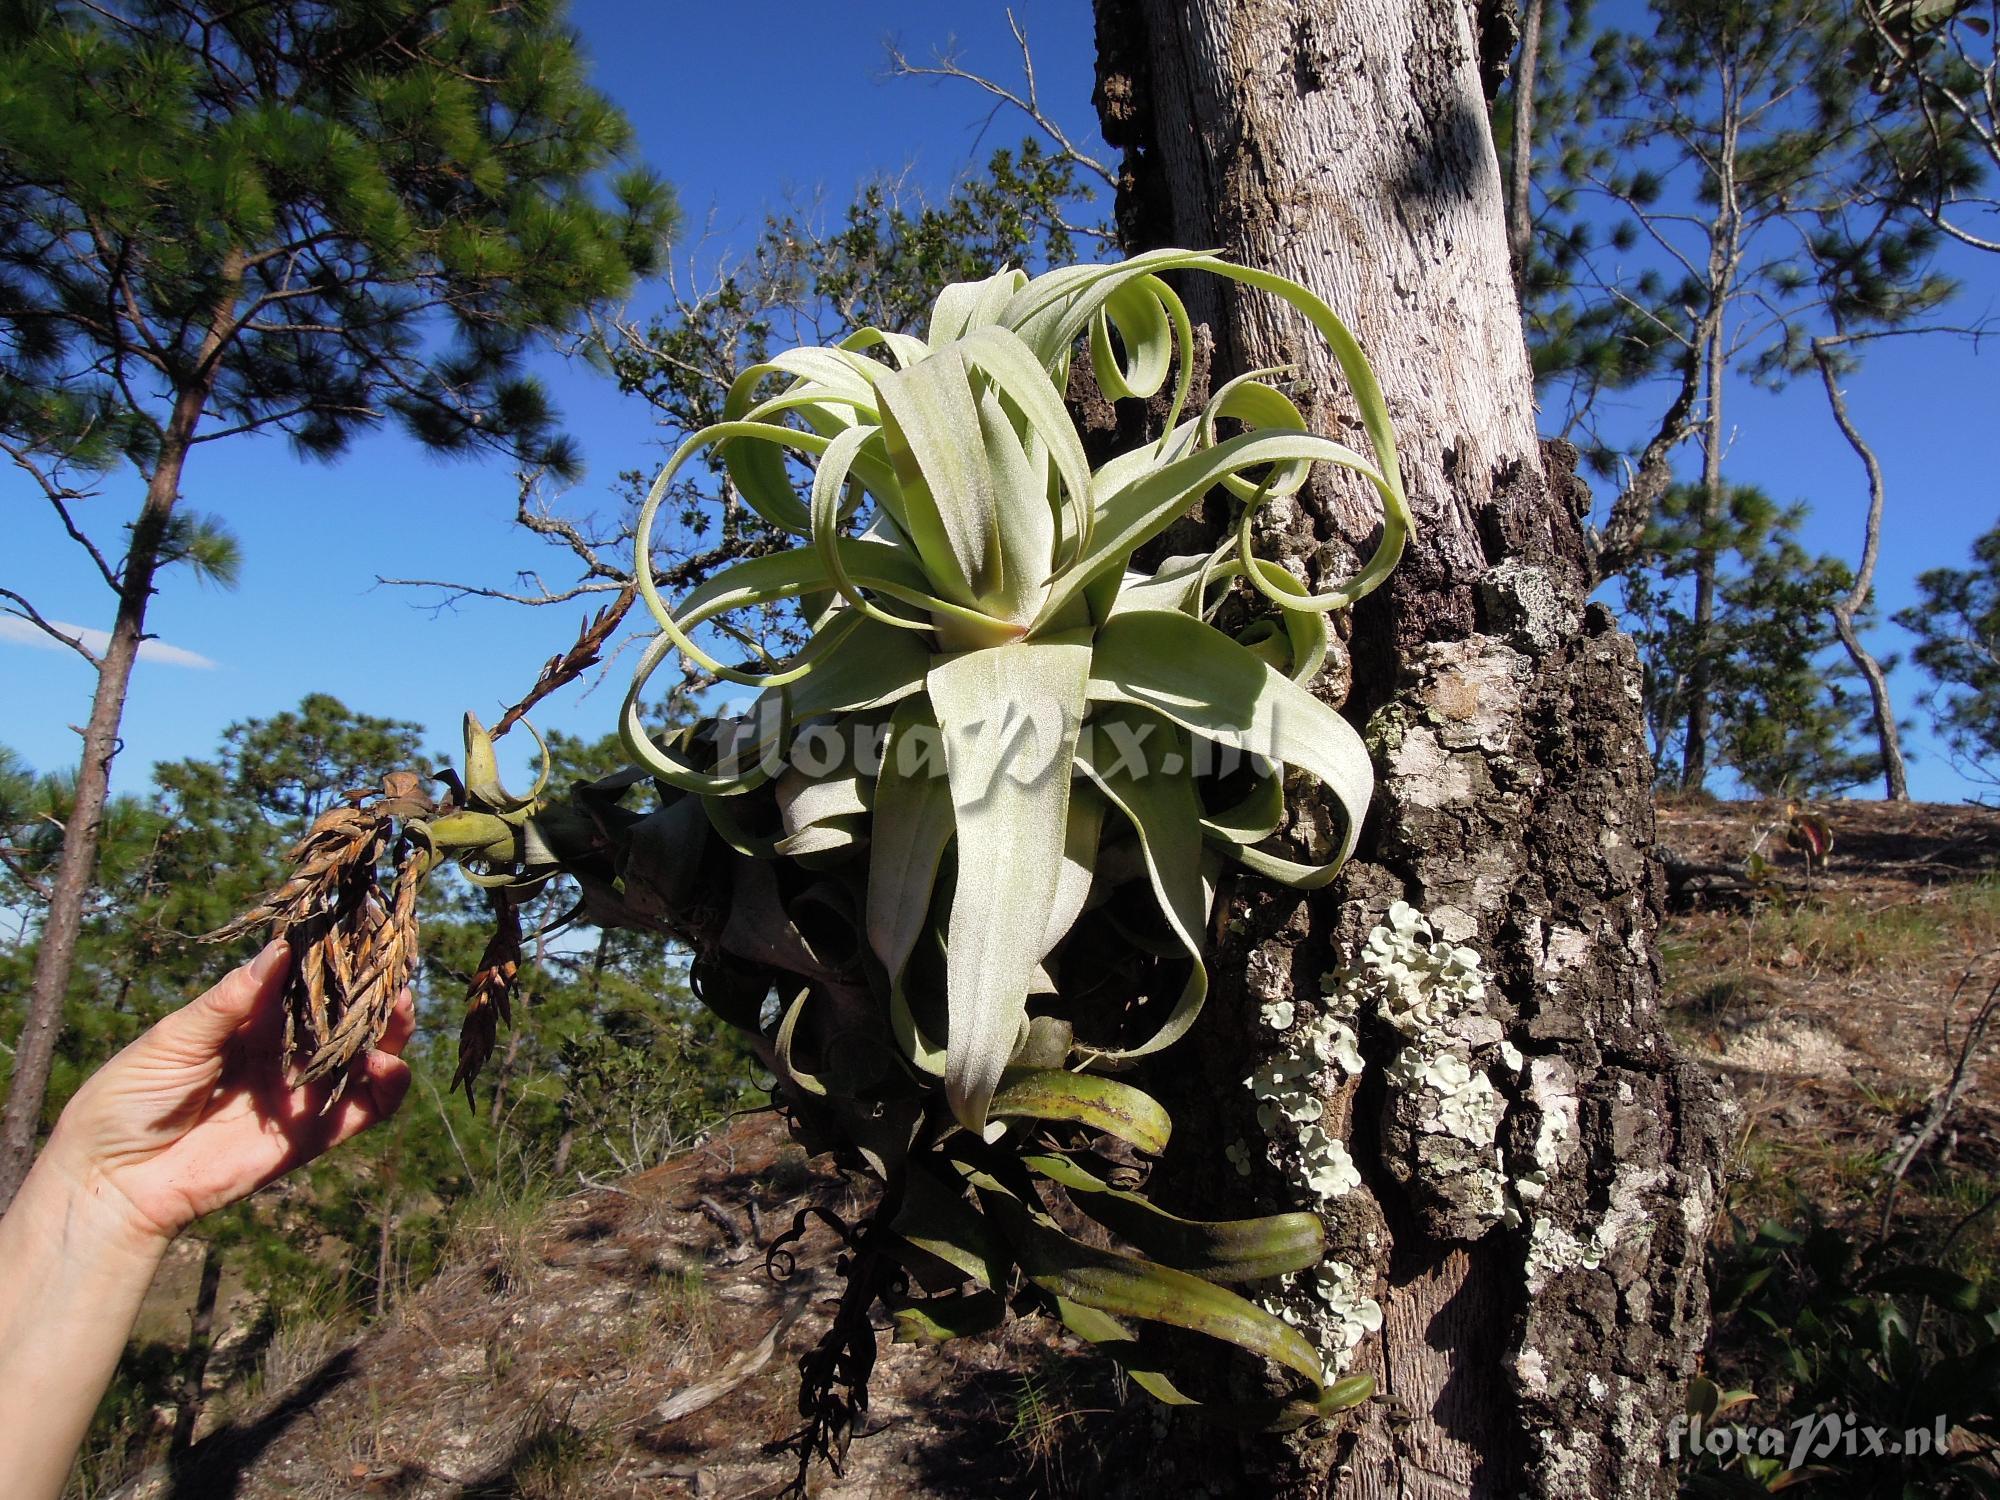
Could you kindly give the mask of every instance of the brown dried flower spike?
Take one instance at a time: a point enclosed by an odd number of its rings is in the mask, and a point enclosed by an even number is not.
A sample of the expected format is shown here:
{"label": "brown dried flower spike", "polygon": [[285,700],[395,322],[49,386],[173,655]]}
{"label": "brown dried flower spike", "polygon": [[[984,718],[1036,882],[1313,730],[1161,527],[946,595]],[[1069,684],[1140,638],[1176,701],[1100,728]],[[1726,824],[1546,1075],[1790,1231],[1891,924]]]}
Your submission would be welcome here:
{"label": "brown dried flower spike", "polygon": [[[418,949],[417,894],[435,856],[419,821],[437,811],[415,772],[397,772],[385,777],[380,792],[356,791],[319,818],[291,852],[295,873],[238,919],[204,936],[204,942],[230,941],[266,925],[290,946],[293,961],[287,989],[290,1052],[299,1083],[338,1074],[328,1105],[343,1093],[354,1064],[383,1033],[398,996],[414,972]],[[385,893],[378,866],[393,852],[394,884]]]}
{"label": "brown dried flower spike", "polygon": [[464,1088],[469,1104],[474,1103],[473,1085],[494,1050],[500,1021],[512,1026],[511,997],[517,981],[522,945],[519,911],[511,895],[502,889],[491,892],[496,923],[468,989],[467,1008],[461,1030],[458,1064],[449,1088]]}

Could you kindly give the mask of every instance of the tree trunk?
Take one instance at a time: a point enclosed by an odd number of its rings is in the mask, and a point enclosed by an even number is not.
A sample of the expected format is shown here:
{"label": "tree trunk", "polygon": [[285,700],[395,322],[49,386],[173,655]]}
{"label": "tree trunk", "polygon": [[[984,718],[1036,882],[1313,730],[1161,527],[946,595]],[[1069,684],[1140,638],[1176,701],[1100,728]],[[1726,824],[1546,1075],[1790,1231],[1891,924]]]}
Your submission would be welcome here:
{"label": "tree trunk", "polygon": [[1900,745],[1900,735],[1884,670],[1863,642],[1855,625],[1853,610],[1837,604],[1833,612],[1836,634],[1854,665],[1861,673],[1870,693],[1871,711],[1883,763],[1885,801],[1902,802],[1910,801],[1906,766]]}
{"label": "tree trunk", "polygon": [[1868,607],[1872,591],[1872,578],[1879,552],[1886,488],[1879,459],[1855,425],[1837,380],[1831,351],[1839,340],[1815,339],[1814,354],[1832,414],[1844,437],[1863,463],[1869,486],[1869,505],[1864,525],[1864,545],[1851,590],[1832,610],[1836,634],[1868,686],[1884,774],[1886,801],[1909,801],[1907,771],[1885,672],[1861,639],[1855,621]]}
{"label": "tree trunk", "polygon": [[[1148,1482],[1282,1496],[1668,1496],[1665,1436],[1706,1329],[1703,1248],[1717,1192],[1724,1120],[1714,1085],[1661,1032],[1655,934],[1660,891],[1634,651],[1604,609],[1587,604],[1583,497],[1567,445],[1540,446],[1508,252],[1501,176],[1486,122],[1473,8],[1430,0],[1097,0],[1100,111],[1108,140],[1126,150],[1117,211],[1130,250],[1169,242],[1212,247],[1304,282],[1347,318],[1379,374],[1395,422],[1418,532],[1393,581],[1356,610],[1346,651],[1318,686],[1367,728],[1380,782],[1359,857],[1327,893],[1252,890],[1233,913],[1204,1034],[1168,1086],[1181,1149],[1161,1174],[1162,1192],[1238,1198],[1245,1210],[1296,1206],[1300,1194],[1274,1173],[1243,1181],[1219,1167],[1220,1144],[1256,1131],[1242,1078],[1270,1047],[1258,1003],[1282,998],[1310,1008],[1398,898],[1423,909],[1441,938],[1475,948],[1494,981],[1466,1040],[1505,1097],[1501,1179],[1487,1154],[1453,1161],[1411,1113],[1419,1093],[1384,1081],[1398,1040],[1364,1024],[1362,1079],[1327,1101],[1326,1125],[1347,1137],[1365,1183],[1326,1210],[1331,1258],[1371,1287],[1384,1317],[1350,1366],[1376,1374],[1379,1392],[1327,1439],[1229,1436],[1191,1423],[1171,1427]],[[1293,364],[1314,426],[1333,433],[1355,426],[1327,351],[1270,300],[1196,284],[1183,289],[1214,337],[1216,375]],[[1318,588],[1350,568],[1379,519],[1368,497],[1330,481],[1272,515],[1264,546]],[[1501,1194],[1517,1197],[1522,1223],[1501,1225]],[[1532,1200],[1520,1181],[1539,1164],[1549,1180]]]}
{"label": "tree trunk", "polygon": [[1514,72],[1511,155],[1508,212],[1508,232],[1510,259],[1517,288],[1521,283],[1533,244],[1532,171],[1535,91],[1546,0],[1529,0],[1522,21],[1522,35],[1518,60]]}
{"label": "tree trunk", "polygon": [[1709,304],[1697,353],[1703,385],[1702,426],[1703,470],[1699,494],[1702,534],[1698,542],[1693,623],[1695,654],[1688,684],[1689,698],[1680,782],[1683,791],[1702,787],[1707,769],[1714,684],[1713,634],[1719,558],[1712,539],[1725,507],[1722,461],[1727,434],[1724,422],[1724,391],[1728,368],[1727,313],[1736,292],[1735,280],[1742,258],[1742,226],[1738,205],[1737,154],[1743,104],[1739,75],[1733,58],[1725,57],[1720,62],[1721,123],[1714,167],[1715,215],[1709,226],[1708,282]]}
{"label": "tree trunk", "polygon": [[169,1453],[178,1456],[191,1446],[203,1407],[203,1389],[213,1342],[213,1324],[224,1260],[223,1249],[213,1238],[205,1243],[196,1299],[192,1309],[188,1344],[184,1355]]}
{"label": "tree trunk", "polygon": [[16,1045],[14,1067],[0,1131],[0,1212],[11,1202],[32,1163],[84,911],[93,881],[108,794],[111,764],[120,746],[119,729],[137,651],[145,636],[145,618],[193,424],[191,419],[177,442],[172,431],[152,476],[121,570],[117,616],[101,660],[76,783],[75,796],[39,938],[27,1012]]}
{"label": "tree trunk", "polygon": [[1688,700],[1679,784],[1683,792],[1699,789],[1706,779],[1714,682],[1711,636],[1714,630],[1718,556],[1710,539],[1723,511],[1722,449],[1725,438],[1723,397],[1724,371],[1722,301],[1720,296],[1704,335],[1699,356],[1703,370],[1704,410],[1702,425],[1703,468],[1699,494],[1700,536],[1696,543],[1695,594],[1692,621],[1694,653],[1687,683]]}
{"label": "tree trunk", "polygon": [[118,578],[118,607],[109,641],[102,656],[77,779],[75,805],[65,830],[49,904],[39,938],[27,1013],[16,1046],[14,1068],[0,1130],[0,1213],[10,1204],[31,1165],[87,898],[94,878],[112,762],[120,746],[119,728],[138,649],[146,638],[145,623],[187,454],[215,383],[222,355],[237,330],[234,320],[245,268],[243,254],[231,251],[221,266],[221,288],[193,369],[178,389]]}

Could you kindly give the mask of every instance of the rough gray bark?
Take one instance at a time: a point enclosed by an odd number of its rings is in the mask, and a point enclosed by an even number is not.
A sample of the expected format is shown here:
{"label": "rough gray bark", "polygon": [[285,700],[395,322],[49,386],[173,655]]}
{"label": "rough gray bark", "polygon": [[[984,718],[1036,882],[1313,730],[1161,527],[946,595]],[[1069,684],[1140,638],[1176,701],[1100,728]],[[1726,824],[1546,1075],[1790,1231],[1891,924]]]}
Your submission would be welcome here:
{"label": "rough gray bark", "polygon": [[[1501,178],[1487,129],[1472,8],[1423,0],[1097,0],[1100,111],[1108,140],[1126,151],[1117,211],[1130,250],[1169,242],[1213,247],[1305,282],[1349,320],[1380,376],[1397,430],[1418,533],[1392,584],[1355,611],[1345,664],[1319,685],[1367,727],[1381,782],[1359,858],[1326,894],[1248,890],[1217,968],[1225,976],[1170,1102],[1184,1146],[1163,1179],[1290,1208],[1289,1186],[1272,1173],[1240,1188],[1209,1159],[1245,1129],[1252,1102],[1236,1081],[1259,1059],[1258,1002],[1282,997],[1309,1008],[1395,899],[1413,902],[1445,938],[1475,947],[1498,982],[1465,1038],[1479,1061],[1499,1057],[1502,1035],[1524,1055],[1518,1072],[1492,1067],[1508,1106],[1499,1137],[1509,1180],[1545,1156],[1551,1179],[1520,1228],[1500,1228],[1408,1097],[1383,1081],[1397,1040],[1364,1024],[1362,1079],[1328,1102],[1327,1126],[1347,1136],[1365,1182],[1328,1211],[1331,1252],[1371,1281],[1385,1321],[1357,1353],[1382,1390],[1332,1437],[1234,1439],[1193,1425],[1173,1429],[1155,1470],[1182,1486],[1294,1496],[1665,1496],[1673,1491],[1663,1436],[1707,1327],[1702,1251],[1718,1188],[1723,1113],[1713,1085],[1671,1047],[1660,1027],[1650,784],[1633,649],[1601,607],[1589,606],[1583,498],[1564,445],[1541,448],[1510,270]],[[1213,331],[1215,375],[1291,363],[1322,431],[1354,425],[1325,350],[1269,300],[1191,285],[1190,308]],[[1367,496],[1330,482],[1271,518],[1265,547],[1318,587],[1347,570],[1377,523]],[[1531,1262],[1531,1238],[1581,1243],[1603,1233],[1612,1247],[1593,1265]]]}

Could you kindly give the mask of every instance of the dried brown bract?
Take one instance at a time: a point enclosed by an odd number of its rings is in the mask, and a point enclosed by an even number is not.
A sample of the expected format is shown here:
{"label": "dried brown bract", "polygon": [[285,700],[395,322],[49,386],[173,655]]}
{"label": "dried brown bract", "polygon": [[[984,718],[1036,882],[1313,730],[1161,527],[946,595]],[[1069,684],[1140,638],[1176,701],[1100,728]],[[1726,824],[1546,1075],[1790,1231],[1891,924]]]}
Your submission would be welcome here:
{"label": "dried brown bract", "polygon": [[399,853],[393,889],[385,899],[371,862],[328,912],[285,933],[295,960],[290,987],[293,1054],[300,1059],[300,1082],[308,1082],[337,1073],[340,1077],[329,1102],[343,1091],[353,1063],[373,1045],[387,1025],[397,999],[413,973],[418,951],[417,895],[430,860],[426,847],[406,838]]}
{"label": "dried brown bract", "polygon": [[550,658],[526,696],[506,711],[490,733],[494,739],[501,737],[531,709],[549,695],[577,678],[599,662],[602,648],[631,606],[636,596],[636,582],[628,580],[617,596],[593,617],[586,617],[577,640],[566,653]]}
{"label": "dried brown bract", "polygon": [[326,908],[336,891],[351,880],[356,869],[365,868],[372,874],[381,844],[390,831],[391,819],[375,809],[348,803],[325,812],[287,854],[295,866],[292,875],[232,922],[202,936],[202,942],[230,942],[269,924],[278,936]]}
{"label": "dried brown bract", "polygon": [[[417,896],[432,861],[430,845],[407,825],[399,838],[396,821],[418,819],[436,811],[414,772],[388,775],[380,792],[356,791],[320,817],[289,853],[296,865],[291,876],[240,917],[203,938],[212,942],[230,941],[266,925],[291,948],[292,966],[286,989],[290,1049],[301,1083],[339,1074],[328,1104],[343,1092],[355,1061],[379,1038],[415,965],[418,949]],[[394,883],[385,893],[378,866],[394,850]]]}
{"label": "dried brown bract", "polygon": [[467,991],[467,1009],[461,1030],[458,1065],[449,1088],[464,1088],[469,1103],[473,1102],[473,1084],[494,1050],[499,1023],[512,1024],[511,999],[518,977],[522,940],[519,912],[510,894],[496,890],[492,895],[496,923]]}

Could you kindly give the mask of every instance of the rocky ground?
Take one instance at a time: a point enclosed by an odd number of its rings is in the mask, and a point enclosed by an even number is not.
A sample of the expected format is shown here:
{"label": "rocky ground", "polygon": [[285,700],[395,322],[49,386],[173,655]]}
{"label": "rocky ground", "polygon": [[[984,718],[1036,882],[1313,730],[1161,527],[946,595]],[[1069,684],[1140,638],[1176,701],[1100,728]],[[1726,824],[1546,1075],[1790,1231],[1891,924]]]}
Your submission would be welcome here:
{"label": "rocky ground", "polygon": [[[487,1227],[454,1263],[373,1328],[349,1337],[307,1324],[287,1329],[212,1402],[205,1436],[178,1470],[155,1469],[117,1492],[130,1500],[387,1495],[418,1497],[717,1496],[735,1500],[778,1494],[798,1468],[781,1441],[796,1428],[797,1359],[813,1345],[837,1285],[837,1235],[813,1218],[789,1276],[774,1275],[763,1250],[810,1205],[853,1220],[865,1191],[808,1162],[772,1115],[753,1115],[661,1169],[562,1200],[542,1215]],[[1968,1004],[2000,976],[2000,812],[1839,802],[1825,809],[1835,838],[1830,857],[1810,870],[1786,841],[1783,807],[1726,804],[1664,808],[1660,825],[1680,896],[1662,945],[1674,1026],[1684,1043],[1731,1080],[1744,1114],[1731,1206],[1740,1216],[1782,1215],[1810,1199],[1841,1215],[1870,1213],[1888,1161],[1955,1064]],[[930,1351],[884,1343],[866,1426],[838,1476],[821,1472],[812,1491],[823,1496],[1099,1494],[1147,1438],[1154,1411],[1035,1324]],[[1912,1176],[1917,1210],[1946,1214],[1994,1175],[1999,1114],[1974,1092]]]}

